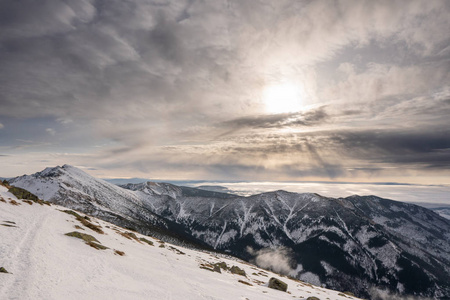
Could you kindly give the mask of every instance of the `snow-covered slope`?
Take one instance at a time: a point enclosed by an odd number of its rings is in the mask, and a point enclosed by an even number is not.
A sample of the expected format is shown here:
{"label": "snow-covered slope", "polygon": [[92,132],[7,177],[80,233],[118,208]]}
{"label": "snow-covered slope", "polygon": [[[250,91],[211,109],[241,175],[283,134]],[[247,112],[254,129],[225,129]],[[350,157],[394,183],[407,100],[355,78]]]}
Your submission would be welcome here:
{"label": "snow-covered slope", "polygon": [[[236,259],[210,252],[200,252],[162,242],[154,238],[138,234],[92,217],[88,219],[89,223],[100,227],[104,234],[92,230],[82,224],[74,215],[63,212],[65,208],[55,205],[49,206],[23,202],[8,192],[4,185],[0,188],[0,218],[0,266],[10,273],[0,272],[0,299],[187,299],[233,299],[306,299],[313,296],[323,299],[347,300],[356,298],[341,293],[283,277]],[[97,247],[104,246],[108,248],[103,250],[88,245],[82,240],[65,234],[75,231],[89,235],[98,240]],[[288,284],[287,293],[266,287],[270,277],[278,278]],[[235,266],[245,271],[245,276],[221,269],[220,273],[209,270],[217,263],[224,263],[229,267]],[[20,205],[12,205],[11,200],[15,201]],[[84,217],[80,212],[80,217],[86,221]]]}
{"label": "snow-covered slope", "polygon": [[40,198],[68,208],[75,209],[121,226],[134,229],[145,234],[151,234],[167,240],[176,240],[180,243],[191,243],[196,244],[200,242],[190,238],[174,223],[155,214],[149,202],[144,202],[139,192],[124,189],[100,179],[95,178],[75,167],[68,165],[64,165],[46,169],[31,175],[25,175],[14,178],[9,181],[12,185],[26,189]]}
{"label": "snow-covered slope", "polygon": [[277,257],[279,252],[285,256],[283,272],[309,282],[337,290],[349,290],[360,296],[369,297],[371,288],[387,289],[395,293],[437,298],[450,296],[450,222],[427,209],[418,206],[371,196],[357,196],[335,199],[309,193],[291,193],[280,191],[246,197],[152,182],[122,185],[124,189],[94,178],[75,168],[65,165],[31,175],[18,177],[9,181],[14,185],[27,189],[46,200],[82,211],[122,226],[135,228],[142,233],[158,234],[157,227],[176,232],[183,239],[190,239],[203,242],[213,248],[230,253],[243,259],[256,262],[267,267],[278,268],[263,258]]}

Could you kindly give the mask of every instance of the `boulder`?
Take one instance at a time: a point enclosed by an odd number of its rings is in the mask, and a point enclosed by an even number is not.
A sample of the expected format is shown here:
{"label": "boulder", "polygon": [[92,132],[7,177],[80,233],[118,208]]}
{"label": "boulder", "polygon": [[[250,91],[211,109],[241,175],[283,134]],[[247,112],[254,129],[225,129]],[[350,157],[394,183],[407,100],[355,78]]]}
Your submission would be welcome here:
{"label": "boulder", "polygon": [[284,282],[276,278],[273,277],[269,279],[269,282],[268,287],[274,289],[286,292],[288,287],[287,283]]}
{"label": "boulder", "polygon": [[240,275],[245,276],[246,276],[246,274],[244,270],[236,266],[232,266],[230,270],[231,273]]}

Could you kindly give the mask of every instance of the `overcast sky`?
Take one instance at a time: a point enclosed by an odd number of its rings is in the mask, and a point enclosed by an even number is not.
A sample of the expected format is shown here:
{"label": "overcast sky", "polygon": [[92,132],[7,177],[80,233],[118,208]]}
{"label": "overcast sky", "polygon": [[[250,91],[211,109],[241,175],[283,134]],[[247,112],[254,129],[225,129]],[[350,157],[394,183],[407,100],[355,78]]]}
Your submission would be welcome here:
{"label": "overcast sky", "polygon": [[269,180],[383,181],[446,184],[450,177],[450,1],[372,1],[265,1],[97,0],[36,1],[1,0],[0,6],[0,176],[15,176],[66,163],[84,168],[97,177],[140,177],[166,179]]}

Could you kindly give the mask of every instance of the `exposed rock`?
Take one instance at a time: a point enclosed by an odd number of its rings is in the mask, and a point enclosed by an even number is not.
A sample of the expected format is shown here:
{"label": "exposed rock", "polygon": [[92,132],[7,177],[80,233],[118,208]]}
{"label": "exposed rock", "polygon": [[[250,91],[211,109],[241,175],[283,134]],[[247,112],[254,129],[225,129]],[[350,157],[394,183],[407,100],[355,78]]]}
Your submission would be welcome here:
{"label": "exposed rock", "polygon": [[216,268],[216,266],[220,268],[221,269],[225,270],[229,270],[229,268],[225,262],[217,262],[219,263],[215,263],[214,265]]}
{"label": "exposed rock", "polygon": [[213,266],[213,271],[219,273],[221,273],[221,269],[217,264]]}
{"label": "exposed rock", "polygon": [[236,266],[232,266],[230,270],[231,273],[236,274],[243,276],[246,276],[246,274],[244,270]]}
{"label": "exposed rock", "polygon": [[287,283],[284,282],[276,278],[273,277],[269,279],[269,282],[268,287],[274,289],[286,292],[288,287]]}

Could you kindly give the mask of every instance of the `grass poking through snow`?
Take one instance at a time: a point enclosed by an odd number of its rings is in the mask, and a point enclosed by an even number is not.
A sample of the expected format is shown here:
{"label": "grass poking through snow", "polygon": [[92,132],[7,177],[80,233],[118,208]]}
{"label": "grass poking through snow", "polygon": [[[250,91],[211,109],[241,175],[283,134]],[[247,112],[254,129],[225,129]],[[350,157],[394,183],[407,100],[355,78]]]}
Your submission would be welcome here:
{"label": "grass poking through snow", "polygon": [[83,225],[96,232],[102,234],[104,234],[103,229],[102,231],[101,226],[97,225],[94,224],[90,222],[90,218],[86,216],[84,217],[83,217],[77,213],[71,210],[63,210],[64,213],[70,214],[76,217],[77,220],[83,224],[81,225]]}
{"label": "grass poking through snow", "polygon": [[109,249],[108,247],[101,245],[99,241],[96,238],[91,235],[75,231],[73,232],[67,233],[64,235],[68,236],[78,238],[83,240],[88,245],[98,250],[102,250]]}

